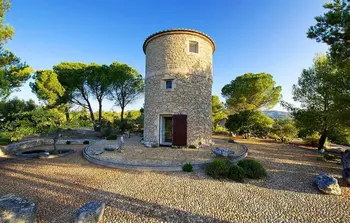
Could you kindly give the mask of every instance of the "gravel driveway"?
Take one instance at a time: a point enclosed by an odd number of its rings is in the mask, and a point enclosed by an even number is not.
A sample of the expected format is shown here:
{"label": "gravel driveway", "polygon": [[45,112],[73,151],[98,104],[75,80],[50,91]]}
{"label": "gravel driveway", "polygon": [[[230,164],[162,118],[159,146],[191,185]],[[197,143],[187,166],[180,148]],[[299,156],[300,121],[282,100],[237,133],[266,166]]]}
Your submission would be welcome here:
{"label": "gravel driveway", "polygon": [[101,200],[107,203],[104,222],[350,222],[350,205],[349,188],[342,187],[343,196],[332,196],[320,194],[311,184],[312,178],[322,170],[340,177],[340,165],[321,162],[316,161],[317,154],[313,151],[295,148],[291,146],[272,143],[244,142],[248,145],[251,157],[259,160],[267,167],[269,175],[266,180],[258,181],[249,181],[243,184],[227,181],[214,180],[207,177],[200,171],[193,173],[173,173],[126,171],[92,165],[81,156],[82,146],[77,145],[63,146],[76,149],[77,153],[69,156],[47,160],[43,159],[0,162],[0,195],[14,193],[36,202],[38,206],[37,217],[38,222],[70,222],[73,211],[86,202],[93,200]]}

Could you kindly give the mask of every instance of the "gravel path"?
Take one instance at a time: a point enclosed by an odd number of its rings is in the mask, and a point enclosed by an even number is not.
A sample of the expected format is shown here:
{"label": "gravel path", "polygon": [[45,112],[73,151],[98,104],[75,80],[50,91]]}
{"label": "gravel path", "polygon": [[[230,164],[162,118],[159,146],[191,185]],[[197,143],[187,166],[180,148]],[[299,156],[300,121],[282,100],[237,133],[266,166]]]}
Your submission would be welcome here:
{"label": "gravel path", "polygon": [[81,152],[82,146],[72,145],[63,147],[73,148],[78,152],[72,155],[49,160],[42,159],[0,162],[0,178],[1,182],[0,195],[14,193],[35,201],[38,205],[37,222],[70,222],[72,213],[81,205],[91,200],[101,200],[107,203],[104,222],[350,222],[350,209],[349,188],[342,187],[343,196],[331,196],[320,194],[311,184],[312,177],[322,170],[340,177],[340,165],[320,162],[316,161],[317,154],[312,151],[296,148],[292,146],[270,143],[263,144],[259,143],[245,142],[249,147],[251,157],[261,160],[267,168],[269,175],[266,181],[249,181],[243,184],[227,181],[220,181],[208,178],[200,171],[193,173],[171,173],[124,171],[102,167],[92,164],[83,159]]}
{"label": "gravel path", "polygon": [[111,161],[128,164],[149,165],[170,165],[190,163],[202,163],[209,162],[215,158],[215,154],[210,151],[214,148],[219,147],[229,148],[235,151],[235,156],[240,154],[245,150],[236,144],[221,140],[216,140],[215,145],[202,147],[198,149],[185,148],[183,149],[176,149],[169,147],[146,148],[145,146],[140,143],[140,137],[134,136],[125,140],[124,151],[120,153],[116,151],[106,151],[98,155],[93,155],[95,150],[103,149],[105,146],[109,145],[118,146],[118,140],[104,140],[98,141],[92,145],[87,149],[87,153],[91,156],[102,160]]}

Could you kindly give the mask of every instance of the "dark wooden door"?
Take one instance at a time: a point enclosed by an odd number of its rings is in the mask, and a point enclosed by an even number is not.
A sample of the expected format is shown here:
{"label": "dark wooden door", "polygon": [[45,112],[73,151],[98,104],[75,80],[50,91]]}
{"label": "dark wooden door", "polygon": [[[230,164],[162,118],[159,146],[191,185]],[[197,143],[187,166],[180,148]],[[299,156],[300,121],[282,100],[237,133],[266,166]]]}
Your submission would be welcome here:
{"label": "dark wooden door", "polygon": [[176,146],[186,146],[187,144],[187,115],[173,115],[173,145]]}

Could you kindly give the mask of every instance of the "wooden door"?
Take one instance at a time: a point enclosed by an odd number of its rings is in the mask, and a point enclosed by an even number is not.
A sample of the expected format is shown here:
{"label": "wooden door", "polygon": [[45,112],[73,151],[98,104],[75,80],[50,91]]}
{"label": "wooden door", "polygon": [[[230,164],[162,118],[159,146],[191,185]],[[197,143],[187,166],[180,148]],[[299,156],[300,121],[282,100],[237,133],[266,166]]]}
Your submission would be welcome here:
{"label": "wooden door", "polygon": [[173,115],[173,145],[176,146],[186,146],[187,144],[187,115]]}

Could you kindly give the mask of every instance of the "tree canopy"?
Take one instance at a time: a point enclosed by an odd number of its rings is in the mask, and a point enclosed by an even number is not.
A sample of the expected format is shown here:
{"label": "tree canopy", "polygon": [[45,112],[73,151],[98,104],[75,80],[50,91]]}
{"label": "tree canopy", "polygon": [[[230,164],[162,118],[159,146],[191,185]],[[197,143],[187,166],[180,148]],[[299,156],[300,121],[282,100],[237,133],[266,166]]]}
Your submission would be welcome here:
{"label": "tree canopy", "polygon": [[265,73],[259,73],[255,74],[251,73],[246,73],[245,75],[239,76],[229,84],[225,85],[222,89],[222,94],[226,101],[227,106],[230,111],[237,112],[248,110],[255,110],[263,108],[267,109],[271,108],[279,102],[281,95],[282,86],[275,86],[275,82],[273,79],[272,75]]}
{"label": "tree canopy", "polygon": [[216,95],[212,95],[212,117],[213,129],[215,130],[217,127],[219,122],[227,117],[226,113],[225,112],[225,108],[224,103],[220,101],[219,97]]}
{"label": "tree canopy", "polygon": [[15,56],[15,54],[8,50],[4,49],[4,45],[11,39],[14,34],[13,26],[12,28],[9,24],[4,24],[5,15],[10,9],[11,4],[9,0],[2,0],[0,3],[0,97],[5,98],[9,96],[12,92],[17,90],[28,80],[33,69],[21,61],[19,57]]}
{"label": "tree canopy", "polygon": [[323,7],[327,10],[323,15],[315,17],[316,25],[310,27],[307,33],[308,38],[314,39],[318,42],[322,42],[328,44],[330,47],[330,58],[335,62],[339,64],[350,63],[350,4],[348,0],[334,0],[333,2],[329,2],[325,3]]}

